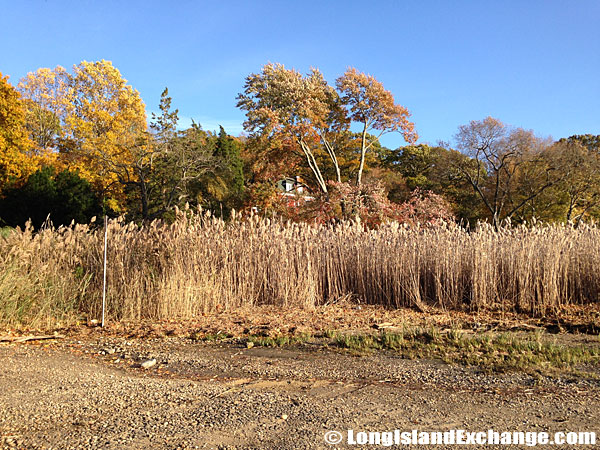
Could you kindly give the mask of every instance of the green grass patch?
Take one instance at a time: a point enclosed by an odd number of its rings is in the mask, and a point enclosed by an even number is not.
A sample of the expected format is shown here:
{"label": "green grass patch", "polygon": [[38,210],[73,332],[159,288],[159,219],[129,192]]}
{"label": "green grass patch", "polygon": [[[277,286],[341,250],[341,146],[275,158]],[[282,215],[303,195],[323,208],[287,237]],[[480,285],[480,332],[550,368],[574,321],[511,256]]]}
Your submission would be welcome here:
{"label": "green grass patch", "polygon": [[0,227],[0,238],[8,237],[9,234],[14,231],[14,228],[10,227]]}
{"label": "green grass patch", "polygon": [[346,334],[338,333],[333,336],[334,344],[355,354],[367,353],[378,350],[387,350],[396,351],[406,358],[429,358],[476,367],[487,372],[503,372],[519,370],[531,373],[550,374],[557,371],[578,372],[583,365],[600,366],[600,346],[592,345],[564,345],[543,339],[541,332],[524,336],[513,333],[468,335],[457,329],[442,333],[437,328],[413,328],[395,332],[383,331],[378,334]]}
{"label": "green grass patch", "polygon": [[247,342],[255,346],[266,347],[282,347],[286,346],[299,344],[304,343],[311,339],[312,335],[309,333],[302,333],[297,335],[286,335],[282,334],[277,336],[265,336],[253,335],[249,336]]}

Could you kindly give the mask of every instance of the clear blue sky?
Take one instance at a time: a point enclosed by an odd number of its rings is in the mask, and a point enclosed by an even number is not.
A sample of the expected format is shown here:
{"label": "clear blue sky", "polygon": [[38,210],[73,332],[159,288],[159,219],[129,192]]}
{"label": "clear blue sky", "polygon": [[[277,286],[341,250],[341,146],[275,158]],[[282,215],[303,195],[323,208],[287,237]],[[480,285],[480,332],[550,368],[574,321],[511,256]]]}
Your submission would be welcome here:
{"label": "clear blue sky", "polygon": [[[85,60],[109,59],[141,94],[149,111],[156,110],[160,94],[166,85],[184,121],[193,118],[209,131],[222,123],[230,134],[239,134],[244,116],[235,106],[235,97],[242,89],[245,76],[260,69],[266,62],[279,62],[304,72],[312,66],[320,68],[331,83],[350,65],[376,76],[411,113],[422,142],[451,141],[459,125],[491,115],[513,125],[535,130],[541,136],[565,137],[574,134],[600,134],[600,0],[555,1],[551,0],[360,1],[342,0],[219,1],[79,0],[0,0],[0,71],[15,85],[23,75],[40,67],[71,66]],[[400,136],[387,135],[382,142],[393,149],[403,143]]]}

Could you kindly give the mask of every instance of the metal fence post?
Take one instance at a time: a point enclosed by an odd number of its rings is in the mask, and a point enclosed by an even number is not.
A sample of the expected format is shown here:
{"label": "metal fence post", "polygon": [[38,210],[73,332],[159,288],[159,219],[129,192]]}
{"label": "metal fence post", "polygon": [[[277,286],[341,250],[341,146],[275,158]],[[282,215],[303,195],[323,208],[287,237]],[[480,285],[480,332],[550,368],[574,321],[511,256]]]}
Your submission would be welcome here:
{"label": "metal fence post", "polygon": [[103,284],[102,307],[102,315],[101,326],[104,327],[105,325],[106,297],[106,292],[107,270],[107,226],[108,220],[107,222],[107,217],[105,214],[104,221],[104,246],[103,269]]}

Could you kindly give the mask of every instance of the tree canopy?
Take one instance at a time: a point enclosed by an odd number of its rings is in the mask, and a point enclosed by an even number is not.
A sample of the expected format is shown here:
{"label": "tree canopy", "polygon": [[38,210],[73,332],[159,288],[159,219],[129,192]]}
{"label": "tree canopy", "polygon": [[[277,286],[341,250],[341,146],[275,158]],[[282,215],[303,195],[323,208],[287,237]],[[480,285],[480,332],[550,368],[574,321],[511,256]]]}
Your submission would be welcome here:
{"label": "tree canopy", "polygon": [[[319,70],[314,68],[305,76],[293,69],[286,69],[282,64],[266,64],[260,73],[247,76],[243,92],[238,97],[238,107],[245,111],[247,119],[244,125],[252,138],[262,142],[267,148],[274,149],[282,157],[298,165],[303,158],[317,189],[324,193],[328,193],[328,181],[342,182],[350,176],[341,172],[347,160],[354,158],[358,160],[355,183],[360,185],[365,167],[366,153],[378,143],[378,137],[387,132],[401,132],[408,143],[415,140],[414,124],[408,121],[409,113],[407,109],[395,103],[392,95],[374,77],[360,73],[355,69],[350,69],[336,81],[337,90],[328,84]],[[354,121],[362,126],[357,152],[355,147],[356,137],[349,129]],[[371,135],[372,130],[378,132],[376,136]],[[327,176],[328,172],[333,173],[331,178]]]}
{"label": "tree canopy", "polygon": [[32,143],[29,139],[25,125],[25,119],[26,115],[24,106],[19,93],[9,82],[7,78],[0,73],[0,193],[11,182],[27,176],[36,168],[35,160],[31,158],[29,152],[32,147]]}
{"label": "tree canopy", "polygon": [[[63,67],[41,68],[26,75],[15,87],[0,73],[0,222],[18,225],[30,217],[38,227],[49,216],[55,224],[87,220],[95,213],[124,214],[137,221],[173,218],[175,207],[200,206],[226,219],[234,208],[298,220],[332,221],[360,217],[371,226],[384,220],[423,221],[452,218],[473,225],[484,219],[497,227],[506,220],[523,224],[534,219],[575,223],[600,218],[600,136],[589,134],[574,135],[554,141],[536,136],[534,132],[488,117],[459,126],[453,143],[420,144],[410,112],[376,77],[350,67],[330,84],[316,67],[305,73],[277,64],[268,64],[246,77],[236,105],[245,113],[244,134],[231,137],[224,128],[206,130],[197,122],[181,127],[178,110],[165,87],[156,112],[146,118],[146,107],[140,95],[109,60],[76,63],[69,71]],[[398,133],[406,144],[394,149],[385,148],[379,139],[387,133]],[[294,192],[281,192],[281,179],[294,179]]]}

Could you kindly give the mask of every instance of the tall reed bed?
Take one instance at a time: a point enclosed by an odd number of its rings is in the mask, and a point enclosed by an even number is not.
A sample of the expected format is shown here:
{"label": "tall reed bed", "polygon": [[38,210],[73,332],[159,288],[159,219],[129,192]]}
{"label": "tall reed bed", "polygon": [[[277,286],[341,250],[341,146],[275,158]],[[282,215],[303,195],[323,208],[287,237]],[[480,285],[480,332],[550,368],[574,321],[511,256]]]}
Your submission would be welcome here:
{"label": "tall reed bed", "polygon": [[[333,226],[285,223],[255,217],[227,222],[203,214],[185,211],[171,225],[156,221],[142,227],[119,220],[109,221],[108,315],[114,319],[138,320],[143,319],[188,318],[217,310],[260,305],[311,308],[343,297],[366,303],[396,307],[413,307],[425,310],[430,306],[456,310],[507,310],[542,315],[555,311],[564,305],[598,302],[600,290],[600,228],[586,225],[575,228],[560,225],[508,228],[495,231],[485,224],[470,232],[451,225],[416,228],[392,223],[368,232],[358,223],[344,223]],[[83,224],[67,228],[45,229],[35,233],[29,228],[14,231],[0,238],[0,325],[52,326],[82,318],[98,318],[101,305],[103,230]]]}

